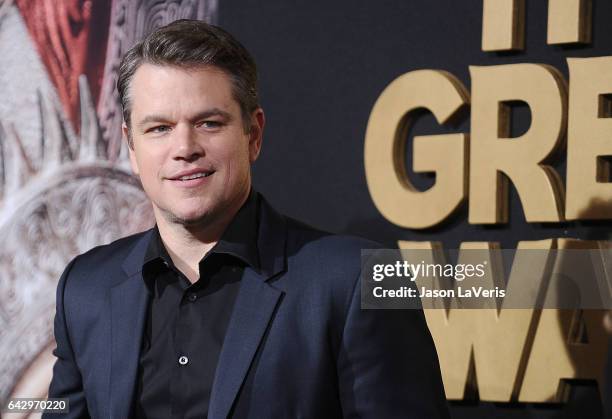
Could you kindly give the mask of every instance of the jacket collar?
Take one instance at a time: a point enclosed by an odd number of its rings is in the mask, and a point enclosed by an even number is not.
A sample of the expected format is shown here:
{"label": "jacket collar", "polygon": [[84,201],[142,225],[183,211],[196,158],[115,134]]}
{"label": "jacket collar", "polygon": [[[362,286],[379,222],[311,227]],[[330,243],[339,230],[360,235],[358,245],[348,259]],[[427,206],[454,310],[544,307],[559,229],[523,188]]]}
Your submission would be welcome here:
{"label": "jacket collar", "polygon": [[[257,248],[258,248],[261,277],[266,280],[284,270],[286,263],[286,218],[273,209],[272,207],[262,195],[253,190],[257,202],[259,223],[257,238]],[[151,240],[155,240],[155,229],[150,229],[144,233],[136,243],[123,262],[122,267],[128,278],[133,276],[138,273],[142,272],[143,265]]]}

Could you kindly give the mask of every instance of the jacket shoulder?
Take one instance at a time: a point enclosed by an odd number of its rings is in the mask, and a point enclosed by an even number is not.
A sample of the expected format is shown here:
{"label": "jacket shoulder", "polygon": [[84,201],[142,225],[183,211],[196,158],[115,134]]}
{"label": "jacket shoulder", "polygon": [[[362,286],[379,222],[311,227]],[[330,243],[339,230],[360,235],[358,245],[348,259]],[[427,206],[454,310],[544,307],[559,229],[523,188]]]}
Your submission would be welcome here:
{"label": "jacket shoulder", "polygon": [[294,247],[311,247],[325,251],[329,251],[332,257],[340,257],[353,254],[365,249],[380,249],[383,247],[380,243],[364,238],[356,236],[341,234],[337,234],[325,231],[289,217],[285,217],[287,221],[287,232],[288,248]]}
{"label": "jacket shoulder", "polygon": [[362,263],[362,251],[369,249],[381,249],[382,245],[374,241],[355,236],[331,233],[318,229],[296,220],[287,217],[287,255],[289,264],[296,268],[310,273],[312,278],[326,278],[331,279],[335,282],[342,282],[346,286],[352,287],[361,271]]}
{"label": "jacket shoulder", "polygon": [[77,257],[83,260],[96,259],[99,263],[107,260],[115,262],[116,258],[122,256],[127,257],[129,253],[137,243],[147,235],[151,233],[153,229],[150,229],[145,231],[122,237],[107,244],[96,246]]}
{"label": "jacket shoulder", "polygon": [[145,231],[120,238],[110,243],[97,246],[78,256],[74,259],[70,273],[71,278],[79,278],[80,282],[85,280],[90,285],[98,279],[103,278],[105,285],[110,285],[108,279],[120,278],[119,274],[122,272],[122,264],[130,254],[136,245],[146,238],[150,234],[152,230]]}

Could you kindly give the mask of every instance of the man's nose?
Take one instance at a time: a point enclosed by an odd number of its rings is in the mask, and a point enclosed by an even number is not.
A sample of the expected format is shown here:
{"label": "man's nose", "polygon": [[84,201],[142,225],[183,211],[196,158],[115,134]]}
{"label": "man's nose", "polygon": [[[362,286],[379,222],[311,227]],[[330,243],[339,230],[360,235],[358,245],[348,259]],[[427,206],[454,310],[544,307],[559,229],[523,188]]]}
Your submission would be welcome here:
{"label": "man's nose", "polygon": [[185,160],[192,161],[204,156],[204,149],[202,144],[198,140],[197,134],[193,128],[193,127],[182,124],[178,124],[175,129],[172,143],[173,145],[173,158],[177,160]]}

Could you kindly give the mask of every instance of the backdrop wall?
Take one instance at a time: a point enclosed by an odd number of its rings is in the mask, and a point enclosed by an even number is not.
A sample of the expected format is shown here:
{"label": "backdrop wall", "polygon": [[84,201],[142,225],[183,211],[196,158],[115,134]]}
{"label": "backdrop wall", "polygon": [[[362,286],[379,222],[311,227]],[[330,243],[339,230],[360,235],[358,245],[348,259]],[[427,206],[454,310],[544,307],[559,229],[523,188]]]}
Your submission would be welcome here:
{"label": "backdrop wall", "polygon": [[[254,55],[259,67],[261,101],[267,117],[263,153],[254,167],[255,186],[282,212],[329,231],[361,235],[396,248],[398,241],[439,242],[450,250],[465,242],[498,242],[502,248],[515,249],[518,242],[554,238],[608,240],[611,215],[607,202],[612,199],[612,192],[601,195],[603,219],[594,221],[528,222],[516,189],[509,187],[509,222],[486,225],[468,223],[469,198],[443,221],[427,229],[403,228],[380,214],[366,180],[364,148],[368,120],[381,93],[397,77],[416,70],[433,69],[450,72],[470,92],[473,87],[469,67],[530,63],[547,64],[557,69],[570,84],[567,57],[609,57],[612,45],[609,23],[612,12],[612,3],[602,0],[566,2],[591,7],[589,42],[552,45],[547,42],[547,22],[552,1],[526,1],[524,8],[524,48],[513,51],[482,51],[483,1],[423,0],[370,2],[359,0],[292,2],[278,0],[88,1],[5,1],[0,4],[0,150],[0,232],[5,241],[0,251],[0,402],[11,396],[44,396],[50,377],[54,289],[61,270],[75,254],[151,225],[150,209],[137,182],[130,174],[119,130],[121,119],[114,89],[119,58],[133,43],[154,28],[181,17],[207,19],[231,31]],[[495,402],[479,397],[478,373],[472,362],[464,396],[452,402],[453,418],[520,418],[601,417],[601,393],[588,367],[603,365],[600,359],[578,360],[569,356],[569,373],[560,375],[571,383],[567,397],[552,394],[539,403],[524,403],[514,393],[508,402]],[[440,178],[433,174],[416,174],[412,168],[412,138],[417,135],[472,132],[470,105],[466,107],[453,124],[440,126],[429,111],[420,111],[405,136],[405,171],[417,190],[433,189]],[[513,103],[510,136],[518,136],[530,129],[532,116],[526,103]],[[559,146],[548,162],[566,181],[565,128]],[[552,351],[573,354],[590,343],[567,341],[567,345],[552,346]],[[602,330],[590,330],[591,342]],[[598,355],[607,350],[599,344]]]}

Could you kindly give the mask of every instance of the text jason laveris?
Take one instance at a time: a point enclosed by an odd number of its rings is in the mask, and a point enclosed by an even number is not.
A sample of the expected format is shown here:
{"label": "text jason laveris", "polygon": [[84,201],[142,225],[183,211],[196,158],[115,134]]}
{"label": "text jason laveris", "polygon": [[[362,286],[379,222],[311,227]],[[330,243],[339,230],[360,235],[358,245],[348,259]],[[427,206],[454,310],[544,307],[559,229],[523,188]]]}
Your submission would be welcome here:
{"label": "text jason laveris", "polygon": [[490,289],[480,286],[476,286],[465,288],[460,286],[455,289],[429,289],[422,286],[417,295],[417,289],[405,286],[395,289],[385,289],[382,287],[376,287],[372,290],[375,298],[413,298],[418,296],[420,298],[502,298],[506,296],[506,291],[498,287]]}

